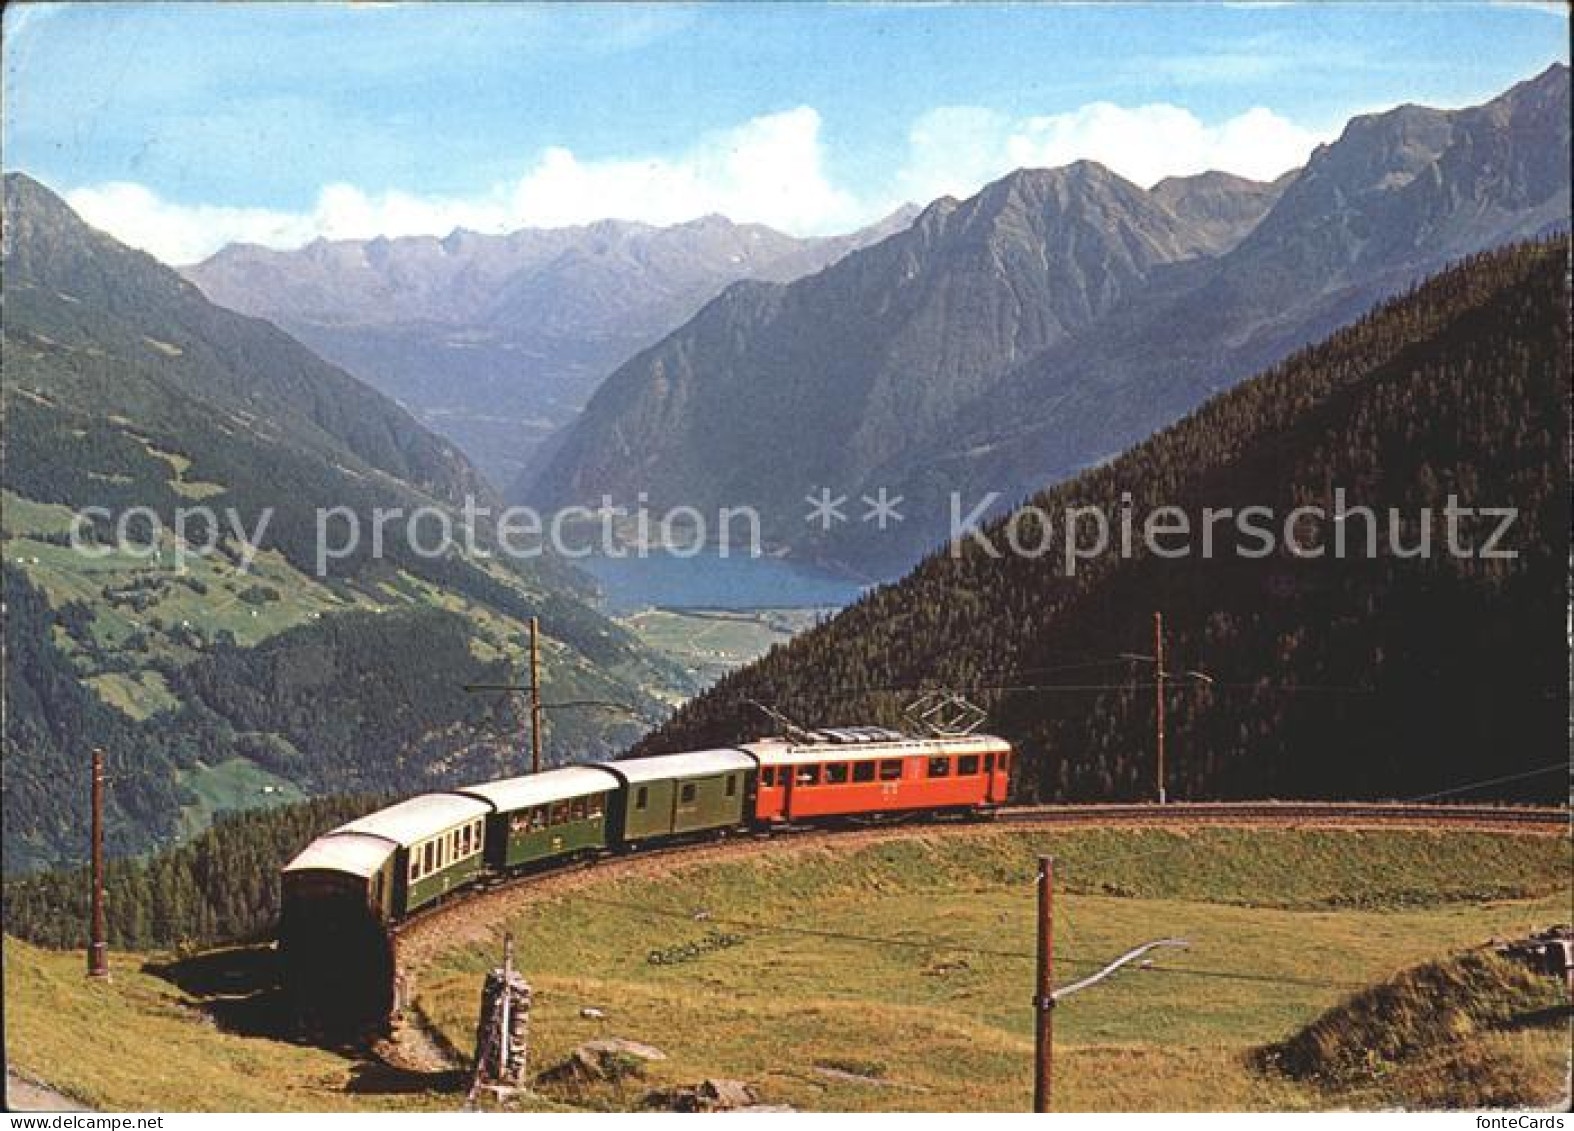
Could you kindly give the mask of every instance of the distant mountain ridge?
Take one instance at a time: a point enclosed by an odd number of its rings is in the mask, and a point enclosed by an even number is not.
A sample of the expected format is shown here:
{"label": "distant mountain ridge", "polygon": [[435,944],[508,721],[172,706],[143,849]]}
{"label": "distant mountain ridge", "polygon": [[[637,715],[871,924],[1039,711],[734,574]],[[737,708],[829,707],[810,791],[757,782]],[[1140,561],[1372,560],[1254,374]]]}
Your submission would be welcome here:
{"label": "distant mountain ridge", "polygon": [[507,486],[525,465],[535,444],[576,413],[602,376],[682,321],[731,282],[745,278],[784,280],[812,273],[852,250],[907,225],[917,210],[905,207],[873,226],[841,237],[799,240],[760,224],[739,224],[715,215],[667,227],[613,220],[574,227],[520,230],[501,236],[458,230],[448,236],[317,241],[293,252],[232,244],[183,273],[218,304],[275,321],[323,355],[401,402],[428,425],[460,442],[500,486]]}
{"label": "distant mountain ridge", "polygon": [[[1147,192],[1093,163],[1012,173],[966,201],[938,200],[908,229],[791,285],[736,284],[682,327],[611,375],[520,497],[548,506],[648,494],[654,505],[756,505],[765,517],[768,538],[801,554],[889,577],[946,536],[951,491],[970,506],[995,491],[1001,505],[1118,453],[1219,391],[1321,336],[1462,254],[1555,230],[1568,224],[1569,72],[1558,64],[1482,106],[1452,112],[1409,106],[1352,120],[1338,140],[1316,150],[1304,169],[1268,187],[1217,174],[1162,182]],[[822,487],[853,499],[885,488],[906,503],[904,524],[882,533],[855,521],[823,533],[803,522],[805,494]]]}
{"label": "distant mountain ridge", "polygon": [[[914,434],[948,426],[960,409],[990,392],[997,377],[1113,310],[1159,266],[1208,255],[1220,237],[1199,235],[1151,195],[1093,161],[1058,169],[1020,171],[963,202],[944,197],[930,205],[908,229],[792,285],[736,284],[685,326],[608,378],[527,497],[549,506],[641,491],[664,503],[752,502],[778,514],[815,482],[844,483],[904,451]],[[1257,200],[1272,193],[1242,180],[1237,191]],[[1240,212],[1240,236],[1255,219],[1248,207]],[[1186,199],[1193,185],[1176,184],[1170,198]]]}

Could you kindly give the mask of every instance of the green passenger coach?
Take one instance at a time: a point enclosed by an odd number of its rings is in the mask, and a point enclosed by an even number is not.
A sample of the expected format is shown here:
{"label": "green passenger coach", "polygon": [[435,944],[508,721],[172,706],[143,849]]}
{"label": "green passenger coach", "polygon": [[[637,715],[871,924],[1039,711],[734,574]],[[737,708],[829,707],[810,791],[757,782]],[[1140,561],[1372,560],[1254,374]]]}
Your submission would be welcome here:
{"label": "green passenger coach", "polygon": [[472,879],[482,868],[485,820],[492,807],[476,798],[450,794],[423,794],[340,827],[331,835],[354,834],[376,837],[393,843],[398,848],[391,872],[391,897],[386,904],[400,916],[429,903]]}
{"label": "green passenger coach", "polygon": [[485,851],[486,863],[494,869],[510,869],[606,848],[609,795],[620,789],[619,779],[604,770],[588,766],[575,766],[467,787],[458,792],[487,803],[494,810],[488,819]]}
{"label": "green passenger coach", "polygon": [[625,786],[615,794],[611,835],[614,844],[635,844],[643,841],[744,824],[752,806],[756,759],[740,750],[718,749],[691,753],[601,763],[599,767],[616,776]]}

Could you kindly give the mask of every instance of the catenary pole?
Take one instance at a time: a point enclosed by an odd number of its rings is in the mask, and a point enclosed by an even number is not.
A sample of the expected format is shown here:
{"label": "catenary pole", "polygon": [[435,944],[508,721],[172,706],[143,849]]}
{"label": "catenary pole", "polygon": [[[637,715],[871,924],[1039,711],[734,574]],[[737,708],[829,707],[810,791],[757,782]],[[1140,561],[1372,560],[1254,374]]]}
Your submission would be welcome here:
{"label": "catenary pole", "polygon": [[1052,856],[1040,856],[1038,868],[1038,949],[1037,990],[1034,1001],[1036,1015],[1034,1112],[1049,1113],[1052,1105],[1052,1068],[1054,992],[1053,959],[1053,893],[1054,861]]}

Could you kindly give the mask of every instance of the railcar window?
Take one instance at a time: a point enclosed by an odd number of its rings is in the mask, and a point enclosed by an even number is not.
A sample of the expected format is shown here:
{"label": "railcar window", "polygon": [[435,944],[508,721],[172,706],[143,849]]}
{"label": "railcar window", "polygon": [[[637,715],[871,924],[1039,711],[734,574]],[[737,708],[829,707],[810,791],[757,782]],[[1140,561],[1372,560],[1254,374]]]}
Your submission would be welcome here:
{"label": "railcar window", "polygon": [[964,755],[959,758],[958,765],[958,773],[961,775],[976,775],[979,770],[979,755]]}
{"label": "railcar window", "polygon": [[591,798],[587,815],[591,819],[600,819],[604,814],[605,798],[606,794],[596,794]]}
{"label": "railcar window", "polygon": [[820,767],[815,765],[800,767],[797,771],[795,781],[797,785],[817,785],[820,777]]}
{"label": "railcar window", "polygon": [[849,769],[847,764],[831,764],[826,767],[826,784],[843,784],[847,782],[849,777]]}
{"label": "railcar window", "polygon": [[587,810],[587,800],[583,797],[572,799],[570,810],[571,820],[580,821],[585,818]]}
{"label": "railcar window", "polygon": [[642,786],[637,791],[635,805],[636,809],[643,810],[647,808],[648,802],[648,787]]}
{"label": "railcar window", "polygon": [[735,775],[730,775],[726,778],[725,791],[725,796],[730,797],[735,796],[737,791],[737,779]]}
{"label": "railcar window", "polygon": [[875,781],[876,771],[876,763],[872,761],[862,761],[853,764],[853,781],[858,784]]}
{"label": "railcar window", "polygon": [[564,824],[569,820],[571,810],[569,801],[560,801],[553,804],[551,812],[550,823],[555,826]]}
{"label": "railcar window", "polygon": [[413,852],[409,861],[409,882],[413,884],[418,881],[421,875],[419,855]]}
{"label": "railcar window", "polygon": [[467,825],[458,830],[457,836],[458,840],[457,849],[457,855],[461,858],[468,855],[470,846],[469,842],[470,836],[470,827]]}
{"label": "railcar window", "polygon": [[995,767],[995,755],[992,751],[985,755],[985,774],[993,774]]}
{"label": "railcar window", "polygon": [[437,847],[435,842],[427,842],[424,847],[422,871],[427,874],[435,868],[436,852]]}
{"label": "railcar window", "polygon": [[481,851],[484,838],[484,819],[477,819],[474,824],[474,833],[473,838],[474,848],[476,852]]}
{"label": "railcar window", "polygon": [[695,783],[686,783],[681,787],[680,794],[680,798],[683,803],[691,803],[695,800],[697,792],[697,787]]}
{"label": "railcar window", "polygon": [[764,787],[770,788],[775,786],[775,771],[774,767],[764,767],[760,773],[760,784]]}
{"label": "railcar window", "polygon": [[879,764],[879,777],[881,781],[892,781],[899,780],[902,776],[902,760],[882,760]]}
{"label": "railcar window", "polygon": [[950,757],[931,757],[928,762],[928,777],[937,778],[949,776],[951,767]]}

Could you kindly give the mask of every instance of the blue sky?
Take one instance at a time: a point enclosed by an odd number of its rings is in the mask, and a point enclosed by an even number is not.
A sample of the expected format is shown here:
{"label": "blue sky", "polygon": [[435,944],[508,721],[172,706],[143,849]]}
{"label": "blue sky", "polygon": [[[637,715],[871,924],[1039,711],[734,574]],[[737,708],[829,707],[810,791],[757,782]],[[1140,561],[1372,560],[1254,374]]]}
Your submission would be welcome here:
{"label": "blue sky", "polygon": [[1559,5],[1442,4],[860,5],[607,6],[178,4],[8,5],[4,19],[4,161],[56,187],[95,223],[172,261],[194,258],[238,237],[289,247],[318,235],[348,236],[574,223],[610,215],[668,223],[715,210],[805,233],[847,229],[907,200],[968,191],[1015,166],[1096,157],[1141,183],[1214,165],[1266,177],[1293,166],[1352,115],[1408,101],[1455,107],[1480,101],[1566,57],[1568,22]]}

